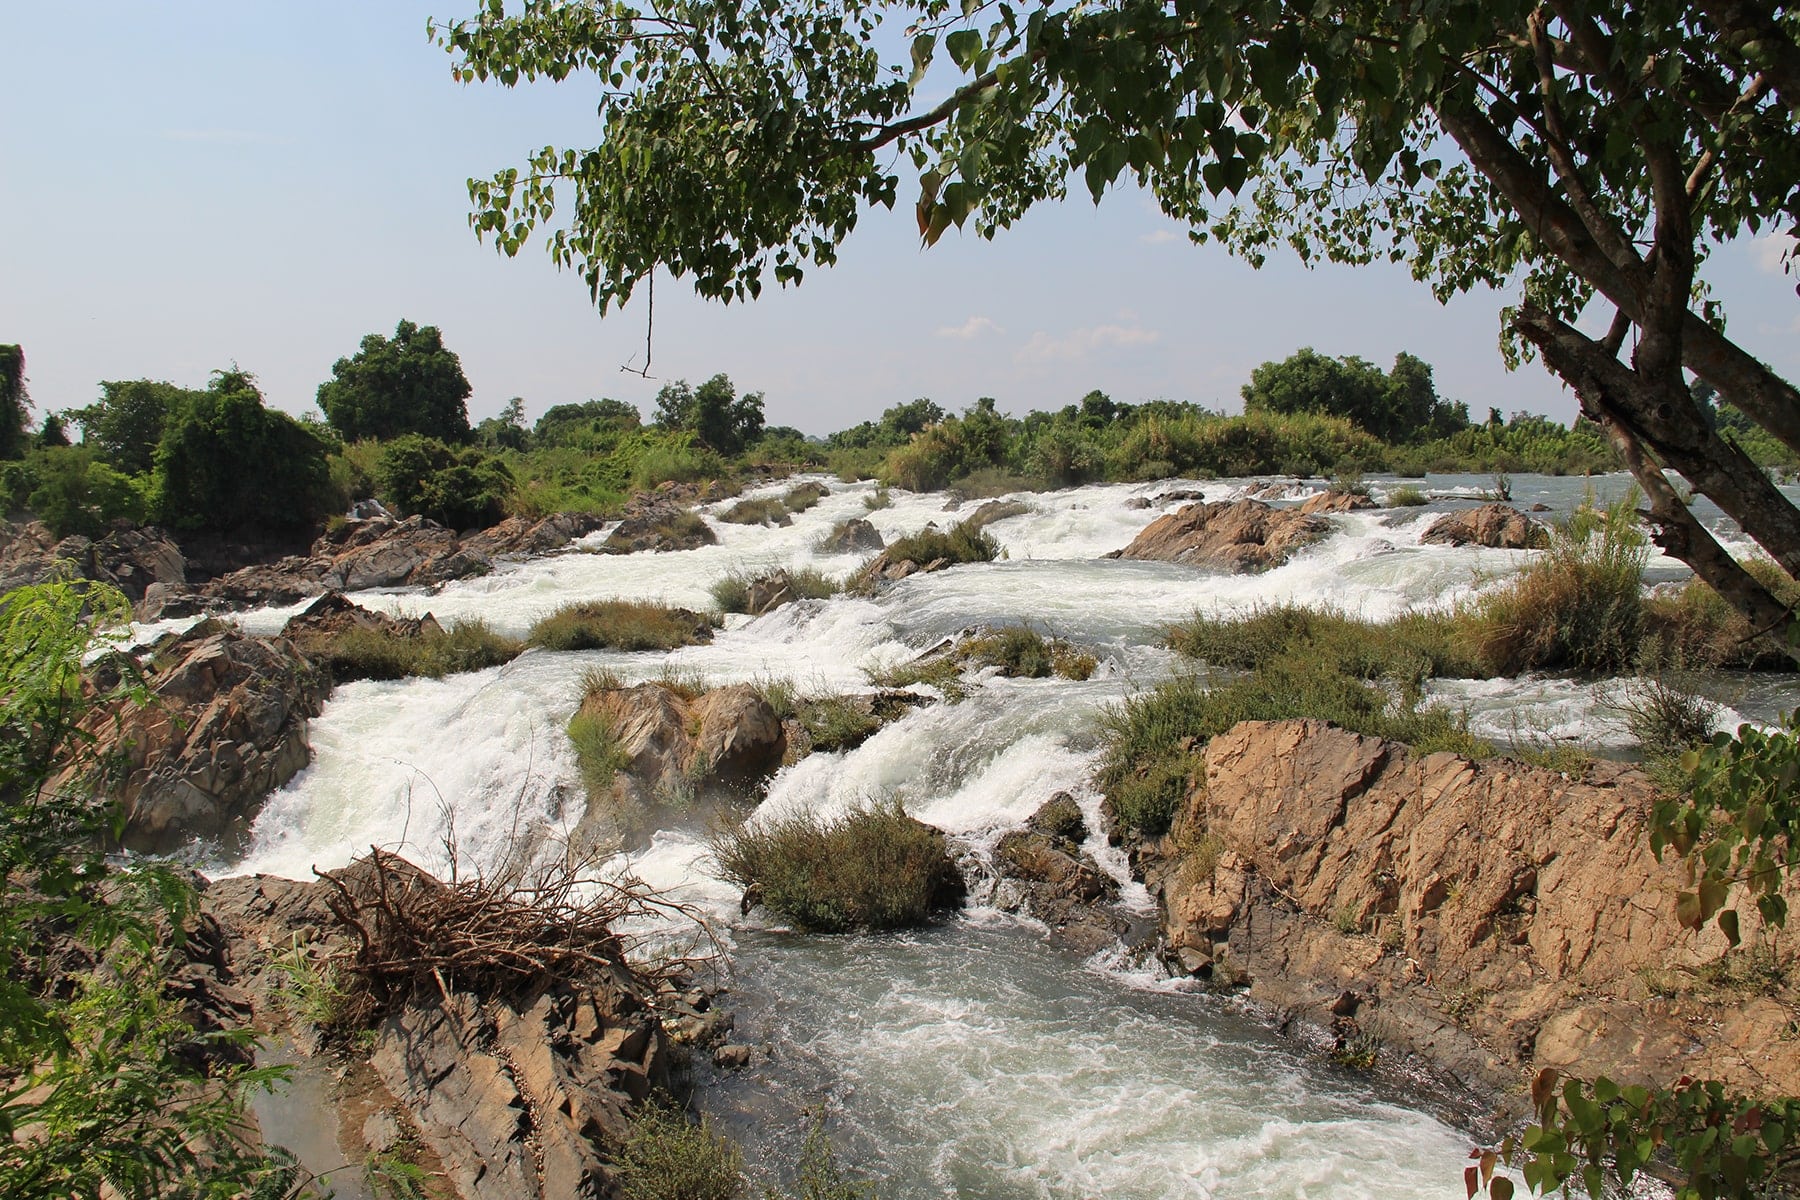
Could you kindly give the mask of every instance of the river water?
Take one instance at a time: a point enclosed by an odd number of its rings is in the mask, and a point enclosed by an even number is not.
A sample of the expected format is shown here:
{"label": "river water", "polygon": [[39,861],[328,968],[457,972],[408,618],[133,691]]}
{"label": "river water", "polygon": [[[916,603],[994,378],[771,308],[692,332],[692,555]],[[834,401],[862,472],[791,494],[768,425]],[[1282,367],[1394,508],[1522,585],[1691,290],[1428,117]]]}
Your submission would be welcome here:
{"label": "river water", "polygon": [[[1091,648],[1102,666],[1088,682],[988,679],[963,702],[918,708],[851,752],[813,755],[775,777],[761,812],[824,811],[891,796],[978,855],[1057,791],[1068,790],[1095,816],[1096,720],[1108,706],[1181,668],[1157,643],[1164,627],[1197,611],[1224,613],[1291,601],[1374,617],[1462,603],[1521,569],[1532,553],[1421,545],[1420,533],[1455,502],[1334,516],[1335,534],[1278,569],[1251,577],[1100,559],[1176,503],[1156,499],[1176,486],[1231,500],[1264,480],[1093,486],[1023,497],[1032,511],[989,526],[1005,557],[902,581],[877,597],[803,601],[757,619],[732,616],[711,644],[660,654],[530,652],[502,667],[438,681],[360,682],[338,688],[312,727],[313,763],[267,802],[242,846],[216,853],[213,870],[309,877],[380,844],[441,870],[452,841],[463,864],[495,863],[522,839],[573,829],[585,804],[563,728],[591,667],[637,681],[673,672],[708,685],[782,678],[809,695],[865,688],[867,670],[895,663],[970,625],[1027,623]],[[627,865],[640,877],[709,913],[731,953],[740,1038],[767,1048],[757,1066],[706,1089],[707,1105],[746,1139],[753,1164],[791,1155],[811,1110],[826,1110],[844,1157],[878,1181],[885,1200],[931,1197],[1455,1197],[1470,1139],[1454,1107],[1426,1106],[1403,1086],[1345,1074],[1235,1005],[1104,957],[1084,964],[1051,948],[1032,924],[978,907],[929,932],[882,937],[802,938],[739,916],[736,892],[707,874],[703,847],[693,834],[670,830]],[[515,565],[427,594],[359,594],[358,603],[442,620],[477,617],[514,636],[565,602],[623,596],[705,608],[719,579],[787,565],[847,574],[858,559],[816,555],[812,544],[838,520],[865,515],[887,539],[953,520],[942,496],[893,492],[891,506],[867,512],[872,485],[829,482],[832,494],[784,529],[714,523],[720,544],[687,552],[617,556],[575,552]],[[1440,687],[1484,736],[1540,742],[1570,739],[1627,750],[1619,689],[1550,677]],[[1568,511],[1591,490],[1602,502],[1624,492],[1627,479],[1513,478],[1513,502]],[[1773,715],[1800,694],[1783,676],[1728,685],[1722,724]],[[1491,485],[1485,477],[1431,477],[1431,491],[1471,494]],[[276,632],[293,608],[243,614],[250,632]],[[1122,879],[1124,862],[1096,838],[1089,848]],[[1680,564],[1654,559],[1651,581],[1679,578]],[[1149,913],[1149,898],[1133,884],[1123,901]]]}

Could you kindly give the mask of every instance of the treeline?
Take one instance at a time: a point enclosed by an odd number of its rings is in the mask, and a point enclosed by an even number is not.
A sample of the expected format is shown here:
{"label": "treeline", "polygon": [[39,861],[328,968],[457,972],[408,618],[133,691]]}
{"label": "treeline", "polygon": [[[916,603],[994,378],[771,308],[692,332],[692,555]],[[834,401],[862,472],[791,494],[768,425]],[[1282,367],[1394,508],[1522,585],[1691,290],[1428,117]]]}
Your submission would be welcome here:
{"label": "treeline", "polygon": [[[466,530],[511,515],[614,511],[630,493],[666,482],[721,478],[761,467],[820,469],[915,490],[989,492],[1171,477],[1440,471],[1576,473],[1617,469],[1617,457],[1595,426],[1580,421],[1573,429],[1528,413],[1471,422],[1465,406],[1438,396],[1428,363],[1403,352],[1388,371],[1355,357],[1329,358],[1308,349],[1258,368],[1242,390],[1245,412],[1231,417],[1185,402],[1119,403],[1097,390],[1059,410],[1007,417],[986,397],[955,414],[923,397],[822,439],[765,423],[762,393],[741,393],[725,375],[662,387],[648,421],[634,406],[611,398],[553,406],[530,424],[520,397],[473,426],[465,408],[471,385],[437,329],[402,320],[391,338],[372,333],[353,355],[338,360],[316,396],[324,419],[296,419],[266,405],[253,377],[236,367],[218,371],[201,390],[151,380],[105,381],[95,403],[30,424],[22,352],[0,345],[0,502],[10,514],[34,513],[59,533],[100,534],[115,518],[158,522],[179,531],[238,536],[304,534],[364,496]],[[1720,426],[1756,432],[1730,405],[1716,406]],[[1787,461],[1772,449],[1758,461]]]}

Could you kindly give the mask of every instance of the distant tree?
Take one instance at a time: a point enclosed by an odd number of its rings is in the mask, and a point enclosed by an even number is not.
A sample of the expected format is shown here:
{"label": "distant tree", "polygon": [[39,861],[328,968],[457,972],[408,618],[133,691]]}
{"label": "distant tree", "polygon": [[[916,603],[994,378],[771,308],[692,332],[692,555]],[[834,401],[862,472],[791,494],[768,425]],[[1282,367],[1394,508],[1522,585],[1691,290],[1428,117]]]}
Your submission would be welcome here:
{"label": "distant tree", "polygon": [[146,474],[152,469],[167,415],[199,393],[169,383],[142,379],[126,381],[107,381],[100,384],[101,398],[93,404],[68,414],[82,426],[83,441],[102,461],[127,474]]}
{"label": "distant tree", "polygon": [[1392,374],[1354,355],[1333,359],[1305,347],[1283,361],[1262,363],[1242,390],[1246,412],[1262,411],[1285,414],[1308,412],[1344,417],[1390,445],[1448,436],[1467,426],[1467,406],[1443,400],[1436,393],[1430,365],[1405,351],[1396,356]]}
{"label": "distant tree", "polygon": [[41,448],[66,447],[71,445],[64,414],[52,412],[46,414],[36,437],[36,445]]}
{"label": "distant tree", "polygon": [[387,439],[413,432],[453,442],[467,441],[471,433],[465,403],[472,391],[455,354],[444,347],[439,329],[401,319],[391,340],[374,333],[364,338],[356,356],[339,359],[332,368],[333,378],[319,387],[316,400],[329,422],[346,440]]}
{"label": "distant tree", "polygon": [[524,403],[521,397],[513,397],[503,408],[499,415],[481,420],[475,431],[477,441],[484,447],[491,449],[503,449],[524,450],[529,442],[530,432],[524,417]]}
{"label": "distant tree", "polygon": [[656,423],[660,428],[691,431],[703,445],[723,455],[737,454],[761,438],[763,426],[763,395],[759,392],[737,397],[735,387],[725,374],[717,374],[695,389],[684,380],[664,386],[656,395]]}
{"label": "distant tree", "polygon": [[334,499],[327,459],[335,446],[323,430],[266,407],[253,377],[236,369],[215,372],[207,390],[190,394],[168,416],[156,455],[151,509],[157,520],[179,529],[227,532],[298,529],[315,523],[329,511]]}
{"label": "distant tree", "polygon": [[0,459],[22,458],[30,444],[29,419],[30,403],[25,382],[25,362],[21,346],[14,344],[0,344]]}
{"label": "distant tree", "polygon": [[99,538],[113,520],[123,518],[140,523],[146,515],[146,500],[140,485],[130,477],[99,461],[86,446],[63,446],[46,448],[35,457],[35,481],[26,504],[59,538],[74,534]]}
{"label": "distant tree", "polygon": [[641,414],[633,405],[609,397],[580,403],[551,406],[538,420],[533,429],[533,438],[539,446],[551,446],[567,444],[581,437],[605,436],[640,427],[642,423]]}

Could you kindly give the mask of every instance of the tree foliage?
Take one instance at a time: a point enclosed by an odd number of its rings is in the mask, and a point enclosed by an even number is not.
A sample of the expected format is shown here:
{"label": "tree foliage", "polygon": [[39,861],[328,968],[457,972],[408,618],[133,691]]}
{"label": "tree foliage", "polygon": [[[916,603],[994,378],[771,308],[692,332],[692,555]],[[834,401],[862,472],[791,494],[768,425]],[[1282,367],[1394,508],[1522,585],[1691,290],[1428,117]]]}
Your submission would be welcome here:
{"label": "tree foliage", "polygon": [[101,397],[95,403],[70,414],[82,427],[83,443],[109,465],[128,474],[146,474],[153,468],[155,452],[169,414],[190,403],[197,393],[170,383],[142,379],[126,381],[107,381],[100,383]]}
{"label": "tree foliage", "polygon": [[335,446],[323,430],[266,407],[252,376],[235,369],[215,373],[207,389],[185,395],[179,405],[168,414],[155,455],[155,479],[150,508],[158,520],[176,529],[224,531],[293,530],[313,524],[327,514],[334,499],[327,459]]}
{"label": "tree foliage", "polygon": [[83,582],[20,587],[0,598],[0,955],[7,967],[0,975],[0,1194],[23,1198],[113,1195],[139,1200],[178,1195],[224,1199],[253,1193],[286,1194],[294,1181],[290,1164],[243,1143],[245,1090],[272,1082],[272,1072],[243,1069],[219,1051],[244,1046],[249,1032],[197,1033],[166,988],[164,958],[178,951],[192,903],[191,889],[167,867],[112,867],[99,849],[113,814],[103,798],[109,765],[97,757],[83,723],[93,705],[150,700],[129,663],[112,687],[84,684],[81,662],[115,640],[108,632],[130,620],[130,606],[117,591]]}
{"label": "tree foliage", "polygon": [[385,439],[415,433],[450,442],[464,442],[471,436],[466,406],[471,390],[457,356],[443,345],[441,333],[435,326],[419,326],[404,318],[397,325],[392,340],[375,333],[364,337],[355,356],[339,359],[332,367],[333,378],[319,387],[316,400],[331,426],[348,441],[376,438]]}
{"label": "tree foliage", "polygon": [[450,446],[438,440],[414,434],[396,439],[383,447],[375,474],[383,497],[401,511],[423,515],[455,529],[483,528],[503,518],[514,481],[504,462],[479,449]]}
{"label": "tree foliage", "polygon": [[1312,412],[1344,417],[1388,443],[1409,443],[1449,436],[1468,426],[1467,407],[1438,398],[1430,365],[1404,351],[1396,356],[1392,374],[1354,355],[1333,359],[1305,347],[1283,361],[1261,364],[1241,391],[1246,410],[1283,413]]}
{"label": "tree foliage", "polygon": [[[1326,6],[1292,0],[1118,0],[1076,5],[1033,0],[954,5],[945,0],[704,0],[670,11],[530,0],[436,27],[458,79],[516,82],[589,73],[603,80],[598,146],[546,149],[470,187],[475,229],[512,255],[540,228],[554,259],[583,273],[601,309],[623,302],[659,265],[722,300],[755,297],[767,281],[797,283],[811,264],[830,264],[867,205],[894,206],[908,171],[921,238],[931,244],[953,225],[991,236],[1077,178],[1096,200],[1119,181],[1136,182],[1199,240],[1216,239],[1255,262],[1286,245],[1307,261],[1403,261],[1442,298],[1483,285],[1517,290],[1504,333],[1513,350],[1532,349],[1571,387],[1640,480],[1660,545],[1689,564],[1758,626],[1785,629],[1795,620],[1690,514],[1659,468],[1675,468],[1789,571],[1800,574],[1800,511],[1692,403],[1686,374],[1699,375],[1783,444],[1800,451],[1800,392],[1727,337],[1698,269],[1717,240],[1800,226],[1800,10],[1749,0],[1612,0],[1596,4],[1374,0]],[[1578,330],[1574,317],[1591,303],[1613,322],[1601,337]]]}
{"label": "tree foliage", "polygon": [[29,441],[29,423],[30,403],[25,380],[23,348],[15,344],[0,344],[0,460],[22,458]]}
{"label": "tree foliage", "polygon": [[702,445],[724,455],[735,455],[761,438],[763,427],[763,394],[758,392],[737,396],[735,387],[725,374],[717,374],[694,389],[684,380],[666,385],[657,392],[655,423],[663,429],[691,431]]}

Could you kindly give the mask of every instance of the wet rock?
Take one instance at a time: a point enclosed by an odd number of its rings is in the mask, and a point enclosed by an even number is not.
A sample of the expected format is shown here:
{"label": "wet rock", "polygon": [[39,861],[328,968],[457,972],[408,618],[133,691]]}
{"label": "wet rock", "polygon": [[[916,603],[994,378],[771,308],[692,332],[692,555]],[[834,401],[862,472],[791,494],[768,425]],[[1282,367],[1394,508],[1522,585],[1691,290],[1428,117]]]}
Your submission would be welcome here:
{"label": "wet rock", "polygon": [[746,595],[746,612],[752,616],[759,616],[792,602],[798,598],[793,588],[791,578],[785,570],[778,570],[770,575],[757,578],[749,584]]}
{"label": "wet rock", "polygon": [[703,518],[665,494],[654,493],[631,506],[602,546],[609,553],[665,552],[687,550],[717,543],[717,537]]}
{"label": "wet rock", "polygon": [[170,851],[194,838],[211,839],[254,813],[268,794],[308,763],[307,721],[319,711],[329,685],[327,678],[286,639],[249,638],[232,627],[208,620],[156,649],[147,673],[153,704],[101,710],[84,722],[99,754],[118,758],[124,777],[116,791],[124,818],[122,844],[129,849],[157,853]]}
{"label": "wet rock", "polygon": [[1155,520],[1138,535],[1130,545],[1105,557],[1178,563],[1242,573],[1267,569],[1285,562],[1292,553],[1328,535],[1333,527],[1325,518],[1288,509],[1277,509],[1260,501],[1245,499],[1232,502],[1196,503]]}
{"label": "wet rock", "polygon": [[1149,498],[1140,496],[1135,496],[1127,499],[1124,503],[1124,507],[1128,509],[1147,509],[1152,506],[1152,502]]}
{"label": "wet rock", "polygon": [[461,549],[492,559],[547,555],[570,547],[572,542],[599,529],[606,523],[606,519],[596,514],[564,512],[534,520],[523,516],[510,517],[490,528],[471,534],[461,540]]}
{"label": "wet rock", "polygon": [[1436,520],[1421,537],[1421,542],[1457,546],[1472,544],[1501,549],[1541,549],[1549,543],[1545,527],[1508,505],[1491,502],[1470,510],[1445,515]]}
{"label": "wet rock", "polygon": [[1308,497],[1299,507],[1298,511],[1304,514],[1327,514],[1353,511],[1375,507],[1375,502],[1366,495],[1343,491],[1327,490]]}
{"label": "wet rock", "polygon": [[1008,832],[996,843],[992,868],[1007,885],[996,893],[1000,908],[1025,912],[1047,924],[1059,940],[1079,953],[1090,954],[1118,942],[1127,932],[1129,923],[1106,907],[1118,897],[1118,885],[1079,845],[1086,835],[1086,825],[1078,806],[1068,793],[1059,793],[1035,812],[1024,828]]}
{"label": "wet rock", "polygon": [[987,501],[980,505],[964,522],[972,531],[978,531],[995,522],[1032,512],[1031,506],[1021,501],[1008,499],[1004,500],[997,499]]}
{"label": "wet rock", "polygon": [[150,587],[179,588],[186,585],[186,563],[180,549],[168,534],[153,526],[139,527],[121,519],[97,540],[76,534],[57,540],[46,525],[36,520],[19,525],[0,525],[0,592],[61,577],[88,579],[115,587],[134,603],[142,600]]}
{"label": "wet rock", "polygon": [[862,518],[851,518],[835,526],[832,531],[817,543],[814,550],[822,555],[861,553],[879,551],[885,548],[885,541],[871,522]]}
{"label": "wet rock", "polygon": [[673,812],[702,821],[708,806],[743,801],[780,767],[788,744],[783,723],[767,702],[749,684],[724,687],[692,697],[657,682],[590,692],[579,711],[602,723],[613,734],[625,763],[603,795],[590,795],[586,812],[570,838],[578,850],[631,848],[640,845],[663,816]]}
{"label": "wet rock", "polygon": [[752,1064],[754,1051],[750,1045],[739,1043],[728,1043],[718,1047],[713,1054],[714,1065],[723,1070],[740,1070]]}
{"label": "wet rock", "polygon": [[1646,995],[1644,972],[1699,968],[1727,950],[1717,929],[1690,935],[1674,917],[1674,897],[1683,877],[1677,862],[1657,863],[1645,846],[1645,827],[1656,793],[1641,773],[1598,762],[1576,777],[1499,759],[1476,763],[1447,752],[1426,755],[1318,721],[1244,722],[1212,740],[1205,750],[1205,787],[1191,795],[1164,850],[1170,857],[1160,879],[1171,951],[1193,950],[1242,974],[1253,998],[1318,1019],[1352,1004],[1359,1026],[1388,1047],[1421,1054],[1459,1079],[1508,1084],[1522,1071],[1551,1066],[1641,1083],[1665,1082],[1684,1073],[1724,1078],[1751,1092],[1800,1076],[1800,1044],[1768,1042],[1772,1021],[1747,1003],[1706,1006]]}
{"label": "wet rock", "polygon": [[309,642],[340,636],[356,629],[363,629],[403,638],[414,638],[430,633],[442,633],[441,626],[430,613],[410,618],[400,618],[362,608],[339,592],[333,591],[324,594],[287,622],[281,636],[292,640],[304,650]]}

